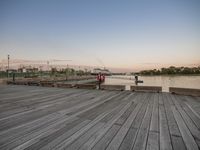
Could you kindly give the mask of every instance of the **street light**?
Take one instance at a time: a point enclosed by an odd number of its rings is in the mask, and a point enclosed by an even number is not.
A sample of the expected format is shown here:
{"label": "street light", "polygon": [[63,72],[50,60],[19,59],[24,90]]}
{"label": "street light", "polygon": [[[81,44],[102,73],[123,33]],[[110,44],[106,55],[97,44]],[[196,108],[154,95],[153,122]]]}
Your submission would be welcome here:
{"label": "street light", "polygon": [[9,65],[10,55],[8,53],[8,67],[7,74],[7,78],[9,78]]}

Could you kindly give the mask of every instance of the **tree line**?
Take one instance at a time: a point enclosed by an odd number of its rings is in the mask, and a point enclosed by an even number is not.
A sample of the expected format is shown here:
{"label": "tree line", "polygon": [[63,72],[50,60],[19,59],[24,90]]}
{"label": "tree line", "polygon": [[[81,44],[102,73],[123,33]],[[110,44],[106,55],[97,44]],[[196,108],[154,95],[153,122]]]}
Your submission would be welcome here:
{"label": "tree line", "polygon": [[200,66],[196,67],[179,67],[171,66],[167,68],[156,69],[148,70],[143,70],[138,73],[141,75],[185,75],[194,74],[192,75],[196,74],[200,74]]}

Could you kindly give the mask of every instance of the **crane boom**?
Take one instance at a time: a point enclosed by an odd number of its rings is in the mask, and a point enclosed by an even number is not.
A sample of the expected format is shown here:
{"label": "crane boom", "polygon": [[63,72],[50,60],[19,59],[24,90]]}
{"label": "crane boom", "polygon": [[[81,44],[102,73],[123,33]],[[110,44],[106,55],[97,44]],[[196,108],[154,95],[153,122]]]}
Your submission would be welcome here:
{"label": "crane boom", "polygon": [[[41,63],[54,62],[69,61],[73,61],[71,60],[61,60],[57,59],[43,60],[31,60],[17,59],[12,59],[11,58],[10,63],[15,64],[31,63]],[[1,64],[7,64],[7,60],[2,60]]]}

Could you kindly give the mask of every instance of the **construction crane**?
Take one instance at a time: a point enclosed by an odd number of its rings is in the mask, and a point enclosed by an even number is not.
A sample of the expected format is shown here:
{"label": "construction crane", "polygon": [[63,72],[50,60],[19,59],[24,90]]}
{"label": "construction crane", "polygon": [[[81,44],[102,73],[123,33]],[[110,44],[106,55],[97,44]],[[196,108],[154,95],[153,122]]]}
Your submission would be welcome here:
{"label": "construction crane", "polygon": [[[69,61],[73,61],[71,60],[63,60],[55,59],[51,59],[45,62],[47,62],[48,71],[49,71],[50,65],[50,63],[54,62],[58,62]],[[67,65],[68,67],[68,64]]]}
{"label": "construction crane", "polygon": [[[21,67],[25,65],[32,65],[36,64],[47,65],[48,71],[50,68],[50,64],[52,64],[54,62],[62,62],[67,61],[71,61],[73,60],[69,60],[61,59],[63,60],[57,59],[42,60],[31,60],[17,59],[10,59],[10,65],[15,65],[19,64]],[[4,66],[2,65],[7,65],[7,60],[2,60],[1,65]]]}

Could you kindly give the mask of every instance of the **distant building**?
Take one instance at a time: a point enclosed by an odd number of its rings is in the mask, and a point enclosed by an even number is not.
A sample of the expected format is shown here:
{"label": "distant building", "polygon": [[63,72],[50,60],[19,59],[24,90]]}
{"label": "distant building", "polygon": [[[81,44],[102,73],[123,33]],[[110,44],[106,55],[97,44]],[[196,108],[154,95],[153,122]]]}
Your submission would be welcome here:
{"label": "distant building", "polygon": [[18,68],[18,72],[21,73],[25,73],[26,72],[26,68],[24,67],[22,68]]}
{"label": "distant building", "polygon": [[35,73],[39,71],[39,68],[33,67],[34,68],[30,67],[22,67],[18,69],[18,72],[23,73],[27,73],[25,72],[31,73]]}
{"label": "distant building", "polygon": [[39,69],[35,67],[33,68],[27,68],[27,72],[31,72],[35,73],[39,71]]}
{"label": "distant building", "polygon": [[10,69],[8,70],[7,68],[6,72],[11,73],[16,73],[18,71],[15,69]]}

